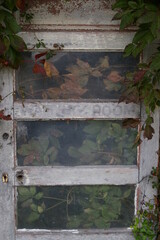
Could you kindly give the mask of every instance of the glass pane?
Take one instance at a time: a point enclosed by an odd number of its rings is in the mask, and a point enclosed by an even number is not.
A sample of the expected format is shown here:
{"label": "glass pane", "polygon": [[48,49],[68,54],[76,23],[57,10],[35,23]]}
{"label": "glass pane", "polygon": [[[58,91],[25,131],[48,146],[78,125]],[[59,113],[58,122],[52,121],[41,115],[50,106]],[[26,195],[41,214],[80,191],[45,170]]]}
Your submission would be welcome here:
{"label": "glass pane", "polygon": [[25,165],[52,165],[56,166],[60,165],[65,166],[90,165],[104,165],[108,164],[113,165],[117,164],[119,165],[123,164],[125,165],[136,164],[136,148],[133,147],[136,135],[136,129],[123,129],[121,121],[106,121],[108,120],[100,121],[75,121],[70,121],[31,122],[17,122],[17,151],[18,165],[22,166]]}
{"label": "glass pane", "polygon": [[17,73],[17,98],[36,99],[118,99],[124,89],[124,81],[126,73],[130,71],[134,71],[136,65],[139,59],[134,59],[133,57],[123,58],[123,53],[119,52],[92,52],[61,52],[56,55],[47,61],[45,65],[44,64],[45,57],[43,56],[37,60],[35,65],[35,55],[38,53],[32,52],[24,53],[24,62]]}
{"label": "glass pane", "polygon": [[135,189],[134,186],[105,186],[67,186],[45,187],[18,187],[18,211],[17,224],[18,228],[25,228],[32,229],[30,228],[49,229],[106,229],[116,227],[129,227],[132,223],[134,212],[134,193]]}

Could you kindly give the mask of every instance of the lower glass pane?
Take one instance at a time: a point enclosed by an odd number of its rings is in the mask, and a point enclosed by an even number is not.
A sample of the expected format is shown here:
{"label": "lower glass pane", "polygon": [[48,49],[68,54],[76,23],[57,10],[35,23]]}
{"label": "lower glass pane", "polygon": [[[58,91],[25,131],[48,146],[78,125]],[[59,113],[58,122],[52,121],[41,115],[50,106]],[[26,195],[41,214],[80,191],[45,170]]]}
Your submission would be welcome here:
{"label": "lower glass pane", "polygon": [[17,218],[17,226],[19,229],[23,228],[34,229],[32,228],[43,229],[106,229],[116,227],[128,227],[131,225],[134,213],[134,201],[135,187],[130,185],[122,186],[110,186],[103,185],[99,186],[66,186],[44,187],[18,187],[18,195]]}

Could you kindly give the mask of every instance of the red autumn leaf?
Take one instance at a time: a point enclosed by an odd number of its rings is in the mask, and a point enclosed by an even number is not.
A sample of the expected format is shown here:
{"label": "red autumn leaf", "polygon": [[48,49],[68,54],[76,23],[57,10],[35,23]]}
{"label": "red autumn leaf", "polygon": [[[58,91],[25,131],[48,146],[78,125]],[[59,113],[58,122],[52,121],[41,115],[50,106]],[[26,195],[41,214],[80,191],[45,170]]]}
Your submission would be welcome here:
{"label": "red autumn leaf", "polygon": [[20,9],[22,11],[24,11],[26,6],[26,0],[17,0],[16,3],[16,7]]}
{"label": "red autumn leaf", "polygon": [[46,59],[42,59],[38,61],[40,62],[39,63],[43,64],[44,66],[45,60]]}
{"label": "red autumn leaf", "polygon": [[41,57],[46,55],[47,53],[48,52],[43,52],[39,54],[37,54],[35,55],[35,59],[37,62],[37,59],[41,58]]}
{"label": "red autumn leaf", "polygon": [[46,75],[46,73],[43,67],[40,65],[36,63],[35,62],[33,69],[33,73],[37,73],[35,74],[41,73],[42,75]]}
{"label": "red autumn leaf", "polygon": [[125,119],[122,124],[124,128],[135,128],[139,125],[140,121],[139,119]]}
{"label": "red autumn leaf", "polygon": [[136,83],[137,83],[141,81],[144,76],[146,72],[146,70],[141,70],[137,72],[136,72],[133,78],[135,84]]}
{"label": "red autumn leaf", "polygon": [[29,165],[33,163],[34,159],[35,160],[39,161],[40,159],[39,158],[39,154],[35,153],[31,154],[25,157],[23,164],[25,165]]}
{"label": "red autumn leaf", "polygon": [[5,120],[7,121],[12,119],[10,115],[6,115],[8,116],[4,115],[4,110],[1,110],[0,113],[0,119]]}
{"label": "red autumn leaf", "polygon": [[152,139],[154,132],[155,134],[154,128],[150,125],[146,125],[144,129],[144,135],[143,133],[144,138],[147,138],[148,140]]}

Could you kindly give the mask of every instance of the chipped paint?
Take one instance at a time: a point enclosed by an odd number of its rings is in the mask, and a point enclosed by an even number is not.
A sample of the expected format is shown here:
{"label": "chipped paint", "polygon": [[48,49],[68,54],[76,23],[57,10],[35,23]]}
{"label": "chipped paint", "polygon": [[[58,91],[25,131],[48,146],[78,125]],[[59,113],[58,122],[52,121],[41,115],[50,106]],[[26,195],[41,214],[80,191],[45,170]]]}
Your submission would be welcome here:
{"label": "chipped paint", "polygon": [[90,6],[92,12],[94,12],[97,10],[111,9],[111,7],[114,1],[108,0],[109,1],[102,0],[104,1],[86,0],[71,0],[67,2],[68,1],[60,0],[53,0],[55,1],[47,0],[39,0],[31,1],[33,0],[28,0],[27,4],[29,9],[38,8],[44,5],[46,6],[47,4],[47,8],[48,12],[54,15],[58,14],[63,10],[69,13],[71,13],[76,10],[85,10],[86,6]]}
{"label": "chipped paint", "polygon": [[[114,17],[115,12],[111,10],[112,5],[114,2],[114,0],[107,0],[109,1],[101,0],[72,0],[68,1],[62,0],[57,0],[53,1],[49,0],[37,0],[33,1],[29,0],[28,3],[28,12],[29,12],[35,15],[31,23],[34,25],[56,25],[54,26],[61,25],[84,25],[113,25],[117,24],[117,21],[112,21],[113,15]],[[21,18],[21,23],[25,25],[25,22]]]}

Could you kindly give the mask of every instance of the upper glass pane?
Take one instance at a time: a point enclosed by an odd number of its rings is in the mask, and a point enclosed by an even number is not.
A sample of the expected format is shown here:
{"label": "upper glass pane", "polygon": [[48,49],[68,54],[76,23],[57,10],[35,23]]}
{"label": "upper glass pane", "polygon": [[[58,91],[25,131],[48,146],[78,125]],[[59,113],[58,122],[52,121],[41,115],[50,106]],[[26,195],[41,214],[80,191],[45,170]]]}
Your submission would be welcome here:
{"label": "upper glass pane", "polygon": [[124,89],[124,82],[126,73],[134,70],[138,60],[131,57],[124,58],[122,52],[87,52],[60,52],[56,55],[45,62],[45,57],[43,56],[37,59],[35,52],[26,52],[23,57],[24,61],[20,68],[17,72],[16,77],[17,98],[34,99],[118,99]]}
{"label": "upper glass pane", "polygon": [[134,200],[135,186],[107,186],[101,185],[99,186],[65,186],[43,187],[18,187],[17,222],[17,228],[40,229],[106,229],[115,227],[130,227],[133,220],[134,212]]}
{"label": "upper glass pane", "polygon": [[106,120],[98,121],[93,120],[87,121],[75,121],[60,121],[38,122],[17,122],[17,151],[18,165],[22,166],[25,165],[37,165],[41,166],[45,165],[62,166],[95,165],[107,165],[105,164],[114,165],[127,165],[136,164],[137,154],[136,148],[132,148],[136,137],[136,129],[124,129],[122,126],[122,121],[110,121]]}

